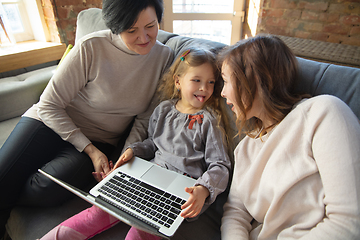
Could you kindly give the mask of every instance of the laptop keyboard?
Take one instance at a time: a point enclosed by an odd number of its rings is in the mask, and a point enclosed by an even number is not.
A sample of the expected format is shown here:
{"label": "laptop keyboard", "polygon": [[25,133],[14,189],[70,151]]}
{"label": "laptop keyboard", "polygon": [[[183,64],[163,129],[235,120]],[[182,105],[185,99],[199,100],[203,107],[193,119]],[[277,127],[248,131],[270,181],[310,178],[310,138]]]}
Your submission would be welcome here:
{"label": "laptop keyboard", "polygon": [[143,216],[165,227],[169,228],[181,211],[181,206],[187,201],[176,196],[170,194],[164,191],[123,173],[119,172],[118,174],[114,175],[112,179],[100,188],[99,192],[116,201],[120,206],[123,205],[130,209],[139,213]]}

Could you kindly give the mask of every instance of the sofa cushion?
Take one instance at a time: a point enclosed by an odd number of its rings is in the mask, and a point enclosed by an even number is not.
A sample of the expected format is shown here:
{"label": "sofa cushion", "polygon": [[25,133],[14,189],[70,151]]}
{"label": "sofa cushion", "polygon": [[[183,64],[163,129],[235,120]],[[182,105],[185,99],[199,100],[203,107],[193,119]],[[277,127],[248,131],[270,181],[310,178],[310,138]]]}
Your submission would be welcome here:
{"label": "sofa cushion", "polygon": [[69,44],[66,49],[61,59],[60,60],[59,65],[58,63],[58,67],[62,62],[73,47],[73,45],[71,44]]}
{"label": "sofa cushion", "polygon": [[0,79],[0,121],[2,121],[16,117],[21,115],[35,103],[39,100],[39,97],[43,91],[54,72],[56,68],[56,64],[55,66],[48,67],[19,75]]}

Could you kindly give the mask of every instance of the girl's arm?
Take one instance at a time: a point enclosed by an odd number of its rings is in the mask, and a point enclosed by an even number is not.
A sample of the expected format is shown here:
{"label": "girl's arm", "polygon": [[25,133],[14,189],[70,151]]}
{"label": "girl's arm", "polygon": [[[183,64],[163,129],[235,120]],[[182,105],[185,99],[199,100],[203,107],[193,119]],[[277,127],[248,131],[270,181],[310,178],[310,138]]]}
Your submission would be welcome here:
{"label": "girl's arm", "polygon": [[214,202],[216,198],[220,193],[224,192],[228,185],[230,175],[231,163],[230,159],[227,152],[227,147],[224,142],[223,134],[217,126],[217,120],[209,114],[207,114],[202,125],[202,131],[204,134],[205,152],[204,156],[205,162],[207,168],[203,175],[197,179],[196,185],[201,185],[207,188],[209,192],[209,196],[206,200],[205,204],[209,205]]}
{"label": "girl's arm", "polygon": [[157,99],[158,97],[156,93],[155,94],[148,108],[145,112],[140,114],[135,117],[134,122],[128,137],[127,138],[125,142],[123,151],[125,151],[128,146],[132,145],[132,144],[144,141],[148,136],[149,119],[150,119],[153,112],[158,103]]}
{"label": "girl's arm", "polygon": [[150,119],[146,122],[148,122],[148,130],[147,132],[148,138],[143,141],[139,141],[132,144],[126,147],[127,148],[131,148],[133,155],[144,159],[149,160],[153,159],[157,150],[157,148],[153,140],[154,128],[155,130],[156,125],[161,113],[160,107],[156,107],[152,114],[151,113]]}

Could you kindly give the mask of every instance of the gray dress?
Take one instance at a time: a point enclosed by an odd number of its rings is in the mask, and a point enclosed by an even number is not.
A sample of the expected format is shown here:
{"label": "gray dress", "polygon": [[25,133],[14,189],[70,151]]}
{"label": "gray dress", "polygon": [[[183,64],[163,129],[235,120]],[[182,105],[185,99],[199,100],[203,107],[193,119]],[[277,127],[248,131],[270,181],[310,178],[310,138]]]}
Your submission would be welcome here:
{"label": "gray dress", "polygon": [[192,177],[198,180],[195,185],[201,185],[209,189],[210,195],[206,200],[205,205],[209,205],[215,201],[216,197],[226,189],[229,179],[229,175],[231,164],[223,139],[221,130],[217,126],[217,119],[209,112],[204,109],[193,115],[185,114],[178,111],[175,107],[176,100],[167,100],[158,105],[150,118],[148,130],[148,138],[142,142],[135,143],[130,146],[134,152],[134,155],[152,161],[161,166],[166,168]]}

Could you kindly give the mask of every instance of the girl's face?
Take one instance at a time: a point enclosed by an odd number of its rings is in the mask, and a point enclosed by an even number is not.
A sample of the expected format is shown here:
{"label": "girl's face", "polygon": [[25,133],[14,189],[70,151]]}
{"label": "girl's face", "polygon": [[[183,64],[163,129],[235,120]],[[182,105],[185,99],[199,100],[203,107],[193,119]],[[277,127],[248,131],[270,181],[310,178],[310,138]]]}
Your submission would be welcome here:
{"label": "girl's face", "polygon": [[149,7],[139,13],[138,19],[132,27],[125,31],[120,33],[122,39],[128,48],[128,49],[133,51],[141,55],[145,55],[149,53],[156,42],[156,38],[158,33],[158,23],[156,13],[154,7]]}
{"label": "girl's face", "polygon": [[232,111],[236,114],[237,118],[241,117],[240,116],[240,111],[238,106],[236,103],[235,92],[235,88],[232,77],[232,72],[233,72],[229,66],[225,63],[223,63],[221,71],[224,82],[224,85],[221,94],[222,97],[226,98],[226,103],[230,106]]}
{"label": "girl's face", "polygon": [[212,96],[214,89],[215,82],[215,78],[211,64],[205,63],[201,65],[196,67],[189,67],[186,73],[182,77],[176,76],[175,79],[175,85],[181,94],[181,98],[176,106],[179,111],[184,113],[193,114],[197,112],[202,109],[206,101]]}

